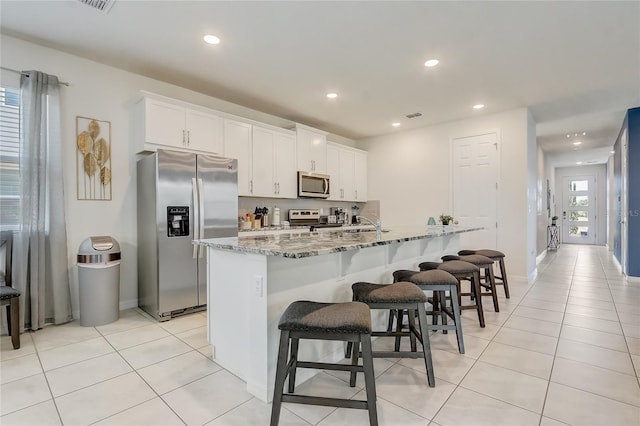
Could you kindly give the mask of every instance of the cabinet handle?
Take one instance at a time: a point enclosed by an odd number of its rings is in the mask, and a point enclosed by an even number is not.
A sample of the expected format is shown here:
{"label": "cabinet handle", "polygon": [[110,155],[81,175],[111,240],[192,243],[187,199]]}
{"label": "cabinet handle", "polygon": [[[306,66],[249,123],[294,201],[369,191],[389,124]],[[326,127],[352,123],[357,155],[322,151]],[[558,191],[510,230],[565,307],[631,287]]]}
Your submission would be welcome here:
{"label": "cabinet handle", "polygon": [[274,182],[274,194],[277,194],[277,184],[278,183]]}
{"label": "cabinet handle", "polygon": [[280,192],[280,184],[281,183],[277,182],[277,194],[281,193]]}
{"label": "cabinet handle", "polygon": [[358,197],[358,193],[356,188],[355,193],[355,198],[357,201]]}
{"label": "cabinet handle", "polygon": [[253,182],[251,179],[249,185],[250,186],[249,191],[251,193],[253,193]]}
{"label": "cabinet handle", "polygon": [[186,144],[186,139],[185,130],[183,130],[183,140],[182,142],[184,147]]}
{"label": "cabinet handle", "polygon": [[190,131],[187,131],[187,145],[190,145]]}
{"label": "cabinet handle", "polygon": [[315,160],[311,160],[311,170],[314,171],[315,171]]}

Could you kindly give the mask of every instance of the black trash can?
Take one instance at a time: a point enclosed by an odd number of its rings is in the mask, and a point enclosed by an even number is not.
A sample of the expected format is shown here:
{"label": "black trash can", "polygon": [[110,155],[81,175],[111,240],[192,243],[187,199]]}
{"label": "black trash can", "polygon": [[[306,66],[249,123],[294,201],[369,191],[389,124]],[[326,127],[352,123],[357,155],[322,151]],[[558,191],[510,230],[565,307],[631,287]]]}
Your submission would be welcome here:
{"label": "black trash can", "polygon": [[119,317],[120,270],[121,254],[120,247],[117,241],[109,236],[93,236],[86,239],[81,243],[77,257],[80,307],[80,325],[85,326],[97,326],[106,324],[116,321]]}

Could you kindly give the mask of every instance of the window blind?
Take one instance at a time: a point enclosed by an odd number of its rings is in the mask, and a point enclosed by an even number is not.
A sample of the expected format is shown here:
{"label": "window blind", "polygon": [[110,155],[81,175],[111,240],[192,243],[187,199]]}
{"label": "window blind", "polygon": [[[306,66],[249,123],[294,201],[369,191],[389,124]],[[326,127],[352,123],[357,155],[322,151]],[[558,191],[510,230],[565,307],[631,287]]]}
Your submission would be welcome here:
{"label": "window blind", "polygon": [[18,89],[0,87],[0,230],[19,230],[20,218],[20,168],[19,163],[20,157],[20,94]]}

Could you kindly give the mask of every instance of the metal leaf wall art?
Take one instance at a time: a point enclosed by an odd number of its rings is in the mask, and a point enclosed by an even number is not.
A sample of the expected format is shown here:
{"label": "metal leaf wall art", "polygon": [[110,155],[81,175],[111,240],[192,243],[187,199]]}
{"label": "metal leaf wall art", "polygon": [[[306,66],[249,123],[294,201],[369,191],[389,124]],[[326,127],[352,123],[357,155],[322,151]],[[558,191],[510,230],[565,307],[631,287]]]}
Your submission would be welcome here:
{"label": "metal leaf wall art", "polygon": [[77,200],[111,200],[112,196],[111,171],[111,124],[107,121],[102,121],[91,118],[76,116],[77,172]]}

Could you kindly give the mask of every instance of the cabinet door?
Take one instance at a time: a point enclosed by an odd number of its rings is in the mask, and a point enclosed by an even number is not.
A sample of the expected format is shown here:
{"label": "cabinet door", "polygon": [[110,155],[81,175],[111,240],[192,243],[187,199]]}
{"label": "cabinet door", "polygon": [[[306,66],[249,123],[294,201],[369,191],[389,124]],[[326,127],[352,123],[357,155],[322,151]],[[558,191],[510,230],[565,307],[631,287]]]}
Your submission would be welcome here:
{"label": "cabinet door", "polygon": [[253,131],[252,153],[253,161],[253,172],[252,176],[253,184],[253,196],[272,197],[276,196],[276,184],[274,170],[274,134],[269,130],[254,126]]}
{"label": "cabinet door", "polygon": [[144,99],[145,105],[145,142],[149,143],[182,148],[186,148],[185,117],[185,108],[153,99]]}
{"label": "cabinet door", "polygon": [[213,114],[203,112],[195,110],[186,109],[186,146],[191,149],[208,152],[213,154],[222,155],[223,151],[223,129],[222,118]]}
{"label": "cabinet door", "polygon": [[340,150],[338,147],[331,145],[327,145],[327,157],[326,174],[330,176],[330,195],[328,200],[335,201],[341,201],[343,196],[343,187],[341,186],[340,171]]}
{"label": "cabinet door", "polygon": [[277,197],[282,198],[297,198],[297,175],[296,152],[296,140],[295,136],[291,135],[282,134],[275,132],[274,136],[275,160],[274,167],[276,178]]}
{"label": "cabinet door", "polygon": [[368,192],[367,187],[368,183],[367,172],[367,152],[356,152],[355,155],[354,169],[355,171],[354,177],[355,181],[355,201],[362,202],[367,201],[368,197]]}
{"label": "cabinet door", "polygon": [[240,196],[251,196],[251,175],[252,171],[251,156],[251,125],[249,124],[229,119],[224,119],[224,152],[226,157],[238,159],[238,192]]}
{"label": "cabinet door", "polygon": [[343,191],[342,192],[342,198],[346,201],[355,201],[354,174],[354,162],[355,154],[352,150],[341,149],[340,152],[339,164],[340,170],[340,180]]}
{"label": "cabinet door", "polygon": [[305,129],[297,128],[297,135],[298,161],[298,169],[302,171],[321,173],[326,173],[326,136],[322,134],[316,133]]}

